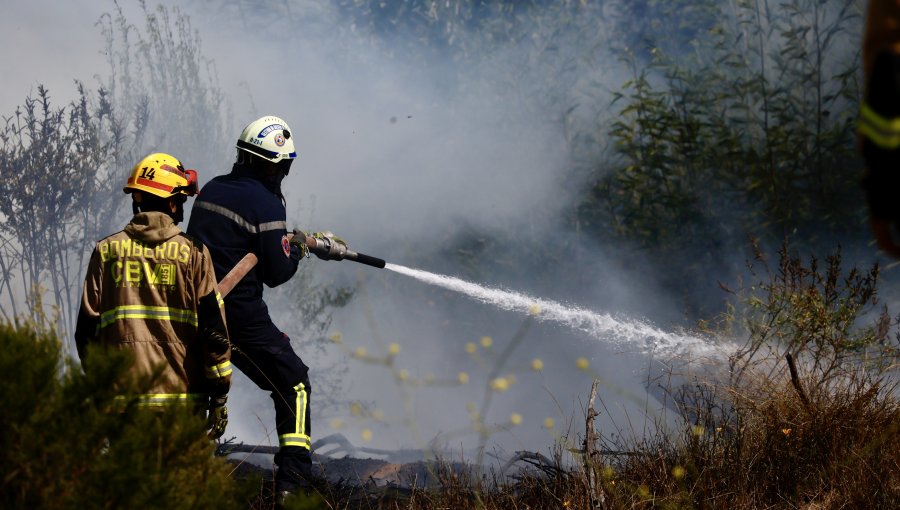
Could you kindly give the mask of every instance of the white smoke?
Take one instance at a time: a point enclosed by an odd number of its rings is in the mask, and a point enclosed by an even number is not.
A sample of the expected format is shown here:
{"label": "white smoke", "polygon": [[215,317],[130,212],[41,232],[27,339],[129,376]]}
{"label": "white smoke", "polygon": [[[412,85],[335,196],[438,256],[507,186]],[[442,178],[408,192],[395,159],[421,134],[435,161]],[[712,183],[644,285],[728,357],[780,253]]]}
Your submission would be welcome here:
{"label": "white smoke", "polygon": [[[399,263],[435,270],[453,264],[452,254],[434,253],[464,225],[483,230],[528,229],[536,251],[545,249],[548,237],[562,235],[548,230],[569,199],[566,188],[572,163],[559,107],[571,98],[602,105],[583,85],[600,81],[606,90],[617,89],[624,80],[618,58],[604,52],[616,18],[578,20],[538,62],[531,58],[537,38],[529,36],[472,49],[485,57],[468,69],[440,60],[410,62],[371,41],[328,2],[198,1],[161,3],[188,13],[236,113],[229,130],[236,136],[247,122],[267,113],[285,118],[294,131],[299,157],[285,183],[290,225],[312,230],[331,230],[349,241],[352,248]],[[390,273],[353,264],[312,261],[318,283],[359,287],[356,301],[336,314],[332,331],[341,333],[350,351],[331,346],[323,357],[299,353],[312,368],[314,437],[326,436],[339,419],[354,443],[364,430],[374,430],[369,445],[377,447],[416,446],[452,431],[469,428],[470,435],[450,435],[448,447],[473,444],[468,406],[491,392],[485,381],[503,344],[521,335],[521,345],[502,366],[516,383],[493,399],[487,422],[506,423],[513,412],[525,417],[521,426],[500,429],[493,439],[507,448],[542,450],[566,432],[565,422],[577,417],[593,377],[602,379],[611,410],[605,419],[615,421],[627,412],[633,421],[654,410],[642,388],[645,369],[653,357],[708,346],[702,339],[670,333],[638,318],[616,319],[617,308],[663,321],[679,316],[653,282],[653,274],[608,265],[606,252],[599,248],[577,266],[562,264],[546,271],[587,275],[578,289],[556,288],[545,281],[503,281],[501,276],[485,273],[484,280],[554,298],[575,295],[590,306],[577,306],[492,288],[392,265]],[[0,99],[7,115],[39,83],[47,84],[61,105],[75,93],[70,80],[105,75],[103,43],[94,22],[115,5],[84,0],[62,3],[40,0],[6,5],[0,29],[2,68],[8,71]],[[236,376],[229,433],[248,443],[272,444],[274,431],[270,397],[240,375]],[[356,415],[349,406],[327,416],[314,406],[321,395],[360,402],[379,413]],[[350,368],[342,388],[316,386],[315,372],[333,365]],[[354,349],[365,346],[370,354],[385,353],[394,342],[403,347],[391,367],[363,362]],[[562,64],[581,61],[579,51],[590,51],[591,64],[554,89],[546,86],[564,78]],[[396,271],[464,293],[480,301],[461,300],[402,277]],[[233,145],[215,146],[197,132],[197,149],[218,154],[233,154]],[[423,381],[432,375],[437,383],[413,388],[396,380],[400,369]],[[122,2],[126,17],[138,26],[144,23],[138,2]],[[280,314],[279,302],[268,302],[278,325],[303,319]],[[537,323],[521,329],[532,304],[540,308]],[[602,134],[603,117],[591,109],[585,117]],[[201,167],[201,183],[228,169]],[[469,373],[472,383],[440,385],[440,381],[457,381],[459,372]],[[605,423],[606,430],[627,429],[635,423]],[[590,370],[576,371],[575,359],[590,360]],[[540,373],[529,369],[535,358],[545,365]],[[549,417],[555,418],[556,427],[543,427]]]}

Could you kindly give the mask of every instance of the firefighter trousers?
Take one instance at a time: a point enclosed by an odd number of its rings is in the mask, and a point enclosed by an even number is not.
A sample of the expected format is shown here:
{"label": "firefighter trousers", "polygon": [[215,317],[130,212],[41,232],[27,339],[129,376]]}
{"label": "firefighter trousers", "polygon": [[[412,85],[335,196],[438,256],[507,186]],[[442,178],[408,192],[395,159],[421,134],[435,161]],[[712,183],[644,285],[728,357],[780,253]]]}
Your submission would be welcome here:
{"label": "firefighter trousers", "polygon": [[275,491],[293,490],[311,480],[310,395],[311,391],[307,367],[291,346],[289,337],[279,332],[277,337],[261,340],[235,342],[237,348],[232,352],[232,362],[260,388],[271,393],[276,417],[276,429],[279,436],[279,450],[274,459],[279,468],[275,480]]}

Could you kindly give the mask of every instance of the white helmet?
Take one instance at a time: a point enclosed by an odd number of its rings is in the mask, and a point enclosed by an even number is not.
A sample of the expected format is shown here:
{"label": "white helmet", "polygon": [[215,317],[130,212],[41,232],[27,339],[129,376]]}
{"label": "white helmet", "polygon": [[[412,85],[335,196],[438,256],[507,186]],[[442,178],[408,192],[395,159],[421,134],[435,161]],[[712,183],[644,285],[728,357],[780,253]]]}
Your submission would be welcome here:
{"label": "white helmet", "polygon": [[280,162],[287,159],[293,159],[297,157],[290,129],[286,122],[279,117],[271,116],[264,116],[252,122],[244,128],[236,144],[236,148],[254,154],[274,163]]}

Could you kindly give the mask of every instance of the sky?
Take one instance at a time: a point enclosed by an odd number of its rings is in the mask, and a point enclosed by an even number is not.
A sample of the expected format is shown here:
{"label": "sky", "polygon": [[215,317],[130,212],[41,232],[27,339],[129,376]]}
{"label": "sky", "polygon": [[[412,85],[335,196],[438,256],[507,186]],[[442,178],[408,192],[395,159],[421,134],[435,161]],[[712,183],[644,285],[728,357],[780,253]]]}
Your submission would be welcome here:
{"label": "sky", "polygon": [[[462,71],[458,83],[445,84],[447,62],[411,63],[376,50],[359,38],[323,2],[265,2],[251,9],[242,4],[198,0],[178,3],[201,35],[204,55],[215,63],[216,75],[234,114],[227,131],[236,137],[244,125],[262,115],[278,115],[290,123],[299,155],[285,184],[289,223],[307,230],[330,230],[347,239],[353,249],[399,264],[433,263],[420,269],[453,268],[452,257],[435,251],[463,226],[479,229],[531,228],[537,250],[553,250],[553,239],[568,234],[552,230],[553,221],[565,205],[565,173],[570,156],[553,114],[527,94],[530,79],[542,70],[522,69],[522,82],[513,89],[503,84],[502,63],[520,61],[522,47],[495,48],[485,65]],[[499,425],[488,443],[509,453],[522,449],[547,453],[555,441],[576,435],[593,378],[603,381],[600,424],[607,431],[640,432],[659,417],[657,402],[643,390],[659,361],[636,345],[616,344],[555,323],[534,321],[525,313],[505,311],[383,269],[309,259],[311,277],[318,285],[356,287],[356,298],[345,308],[335,311],[328,336],[340,335],[343,344],[327,344],[322,353],[300,353],[312,370],[313,399],[325,394],[342,404],[322,411],[313,408],[314,438],[341,431],[355,444],[387,449],[421,447],[433,442],[444,448],[470,450],[479,440],[471,431],[472,410],[486,410],[488,421]],[[108,71],[102,50],[105,44],[95,21],[114,7],[110,1],[4,2],[0,33],[0,69],[6,70],[0,96],[0,112],[7,117],[42,83],[59,105],[75,97],[74,79],[93,87]],[[552,278],[506,280],[502,274],[484,274],[485,283],[599,312],[609,312],[625,323],[647,318],[668,329],[679,320],[679,309],[655,285],[653,276],[606,261],[615,247],[597,247],[589,259],[548,271],[586,275],[579,288],[558,288]],[[254,445],[275,443],[270,397],[238,374],[232,392],[229,434]],[[584,78],[617,86],[625,79],[612,56]],[[372,356],[386,354],[394,343],[400,349],[391,367],[354,358],[360,347]],[[269,300],[276,324],[297,324],[285,306]],[[121,1],[126,17],[138,24],[142,21],[136,2]],[[491,377],[514,381],[508,392],[490,390]],[[198,150],[232,155],[232,146],[206,146],[198,139]],[[417,387],[397,379],[401,369],[413,380],[434,381]],[[201,181],[230,170],[201,168]],[[517,342],[504,364],[497,362],[511,342]],[[470,376],[468,384],[458,384],[461,371]],[[542,372],[532,370],[534,360],[541,361]],[[578,368],[581,357],[589,364],[585,371]]]}

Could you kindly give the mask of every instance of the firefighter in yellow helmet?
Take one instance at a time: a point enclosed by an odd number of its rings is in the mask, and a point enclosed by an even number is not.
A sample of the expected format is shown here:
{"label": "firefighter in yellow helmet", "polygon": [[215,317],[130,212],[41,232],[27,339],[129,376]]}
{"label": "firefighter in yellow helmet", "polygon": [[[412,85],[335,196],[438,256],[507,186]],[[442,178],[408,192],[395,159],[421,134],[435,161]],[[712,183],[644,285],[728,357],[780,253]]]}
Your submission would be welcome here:
{"label": "firefighter in yellow helmet", "polygon": [[865,163],[867,171],[863,181],[870,212],[870,221],[878,246],[888,254],[900,258],[900,244],[895,230],[900,223],[900,202],[895,197],[900,188],[900,0],[873,0],[869,2],[862,47],[864,79],[864,102],[861,107],[859,122],[859,144]]}
{"label": "firefighter in yellow helmet", "polygon": [[196,195],[198,188],[196,171],[188,170],[173,156],[161,153],[147,155],[135,166],[124,188],[132,198],[134,216],[124,229],[99,241],[93,251],[88,267],[75,334],[76,345],[85,371],[90,369],[86,346],[93,343],[131,351],[134,357],[133,377],[149,377],[162,366],[162,370],[148,394],[119,396],[130,402],[136,400],[139,407],[164,408],[175,405],[193,405],[198,411],[208,410],[210,438],[218,438],[223,434],[227,423],[226,401],[231,382],[230,345],[226,328],[223,301],[218,292],[214,270],[208,249],[197,240],[184,234],[176,225],[183,217],[183,207],[188,197]]}

